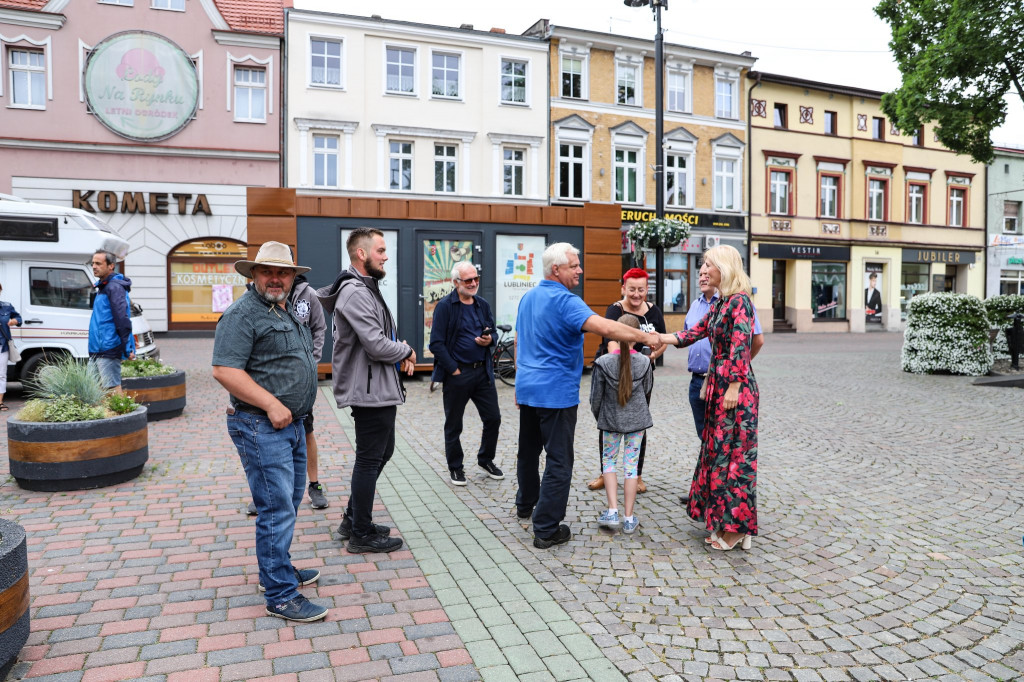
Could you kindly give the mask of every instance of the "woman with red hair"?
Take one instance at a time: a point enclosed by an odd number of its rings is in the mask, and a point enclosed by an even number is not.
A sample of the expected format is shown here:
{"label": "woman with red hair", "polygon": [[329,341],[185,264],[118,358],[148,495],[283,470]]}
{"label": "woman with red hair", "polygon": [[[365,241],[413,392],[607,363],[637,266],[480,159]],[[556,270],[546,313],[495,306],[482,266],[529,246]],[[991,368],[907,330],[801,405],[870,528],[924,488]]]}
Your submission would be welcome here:
{"label": "woman with red hair", "polygon": [[[618,321],[624,315],[632,315],[637,318],[641,331],[649,332],[653,331],[663,335],[666,331],[665,321],[661,309],[647,301],[648,285],[648,273],[643,269],[634,267],[623,273],[621,292],[623,298],[607,307],[605,318]],[[646,432],[641,443],[637,472],[637,493],[646,493],[646,486],[642,478],[646,445]],[[603,338],[597,353],[597,358],[618,348],[618,342]],[[588,484],[590,490],[602,490],[605,486],[603,475],[599,473],[598,477]],[[651,354],[652,368],[657,365],[653,363],[665,350],[665,346]],[[601,471],[602,435],[599,430],[599,472]],[[638,343],[633,348],[638,352],[642,351],[643,345]]]}

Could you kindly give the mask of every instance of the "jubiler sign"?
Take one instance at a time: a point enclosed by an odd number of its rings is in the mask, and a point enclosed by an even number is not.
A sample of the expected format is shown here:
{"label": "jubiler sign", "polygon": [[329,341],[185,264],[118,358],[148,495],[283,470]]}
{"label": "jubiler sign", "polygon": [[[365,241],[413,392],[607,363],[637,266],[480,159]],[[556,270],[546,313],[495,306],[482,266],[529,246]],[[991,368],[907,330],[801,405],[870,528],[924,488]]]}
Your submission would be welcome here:
{"label": "jubiler sign", "polygon": [[181,48],[166,38],[150,32],[133,31],[114,34],[100,42],[91,52],[85,69],[84,84],[87,101],[92,112],[103,125],[120,136],[139,141],[158,141],[174,135],[189,123],[198,106],[198,79],[195,67],[190,58]]}

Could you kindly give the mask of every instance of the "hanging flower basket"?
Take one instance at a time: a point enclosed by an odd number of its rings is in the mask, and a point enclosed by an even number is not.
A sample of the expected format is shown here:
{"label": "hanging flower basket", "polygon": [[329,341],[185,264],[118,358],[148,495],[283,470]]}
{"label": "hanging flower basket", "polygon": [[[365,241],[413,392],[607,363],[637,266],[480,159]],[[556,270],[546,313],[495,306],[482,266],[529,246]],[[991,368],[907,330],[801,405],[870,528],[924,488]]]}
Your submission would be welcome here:
{"label": "hanging flower basket", "polygon": [[627,231],[627,237],[633,243],[635,251],[660,247],[669,248],[674,247],[690,236],[690,226],[686,223],[676,220],[663,218],[637,223]]}

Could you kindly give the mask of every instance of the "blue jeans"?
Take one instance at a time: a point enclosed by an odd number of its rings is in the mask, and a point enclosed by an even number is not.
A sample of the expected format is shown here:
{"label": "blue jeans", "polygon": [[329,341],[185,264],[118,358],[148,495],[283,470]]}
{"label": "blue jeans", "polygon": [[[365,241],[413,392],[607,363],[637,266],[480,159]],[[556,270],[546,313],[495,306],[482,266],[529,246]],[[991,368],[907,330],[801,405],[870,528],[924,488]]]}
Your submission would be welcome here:
{"label": "blue jeans", "polygon": [[[569,496],[574,458],[574,435],[577,419],[577,406],[565,408],[543,408],[520,405],[520,425],[517,473],[519,488],[515,504],[522,508],[536,507],[533,516],[534,532],[537,537],[547,538],[556,532],[565,516]],[[542,482],[539,473],[539,459],[542,448],[546,454],[545,469]]]}
{"label": "blue jeans", "polygon": [[306,439],[303,419],[295,420],[281,430],[275,429],[267,416],[239,411],[227,417],[228,432],[238,452],[258,514],[256,521],[255,537],[260,581],[266,588],[265,598],[268,605],[278,605],[298,596],[298,584],[294,574],[289,552],[296,520],[296,515],[305,490],[306,463]]}
{"label": "blue jeans", "polygon": [[689,399],[698,438],[702,438],[705,419],[706,402],[700,398],[700,390],[704,380],[703,378],[693,375],[689,387]]}
{"label": "blue jeans", "polygon": [[103,388],[108,389],[120,386],[121,382],[121,360],[112,358],[92,356],[88,362],[94,364],[99,372]]}

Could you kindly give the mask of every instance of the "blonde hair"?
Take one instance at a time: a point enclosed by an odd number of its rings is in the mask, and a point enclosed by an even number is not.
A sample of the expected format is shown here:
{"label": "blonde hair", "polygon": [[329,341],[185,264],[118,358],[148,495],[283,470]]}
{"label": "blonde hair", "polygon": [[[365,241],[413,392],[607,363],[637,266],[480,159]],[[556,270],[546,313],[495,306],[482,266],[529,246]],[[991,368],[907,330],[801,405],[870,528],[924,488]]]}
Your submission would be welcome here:
{"label": "blonde hair", "polygon": [[742,260],[738,251],[732,246],[723,244],[709,249],[703,255],[704,261],[716,267],[721,272],[721,281],[718,287],[719,293],[723,299],[741,291],[751,296],[751,283],[743,268]]}

